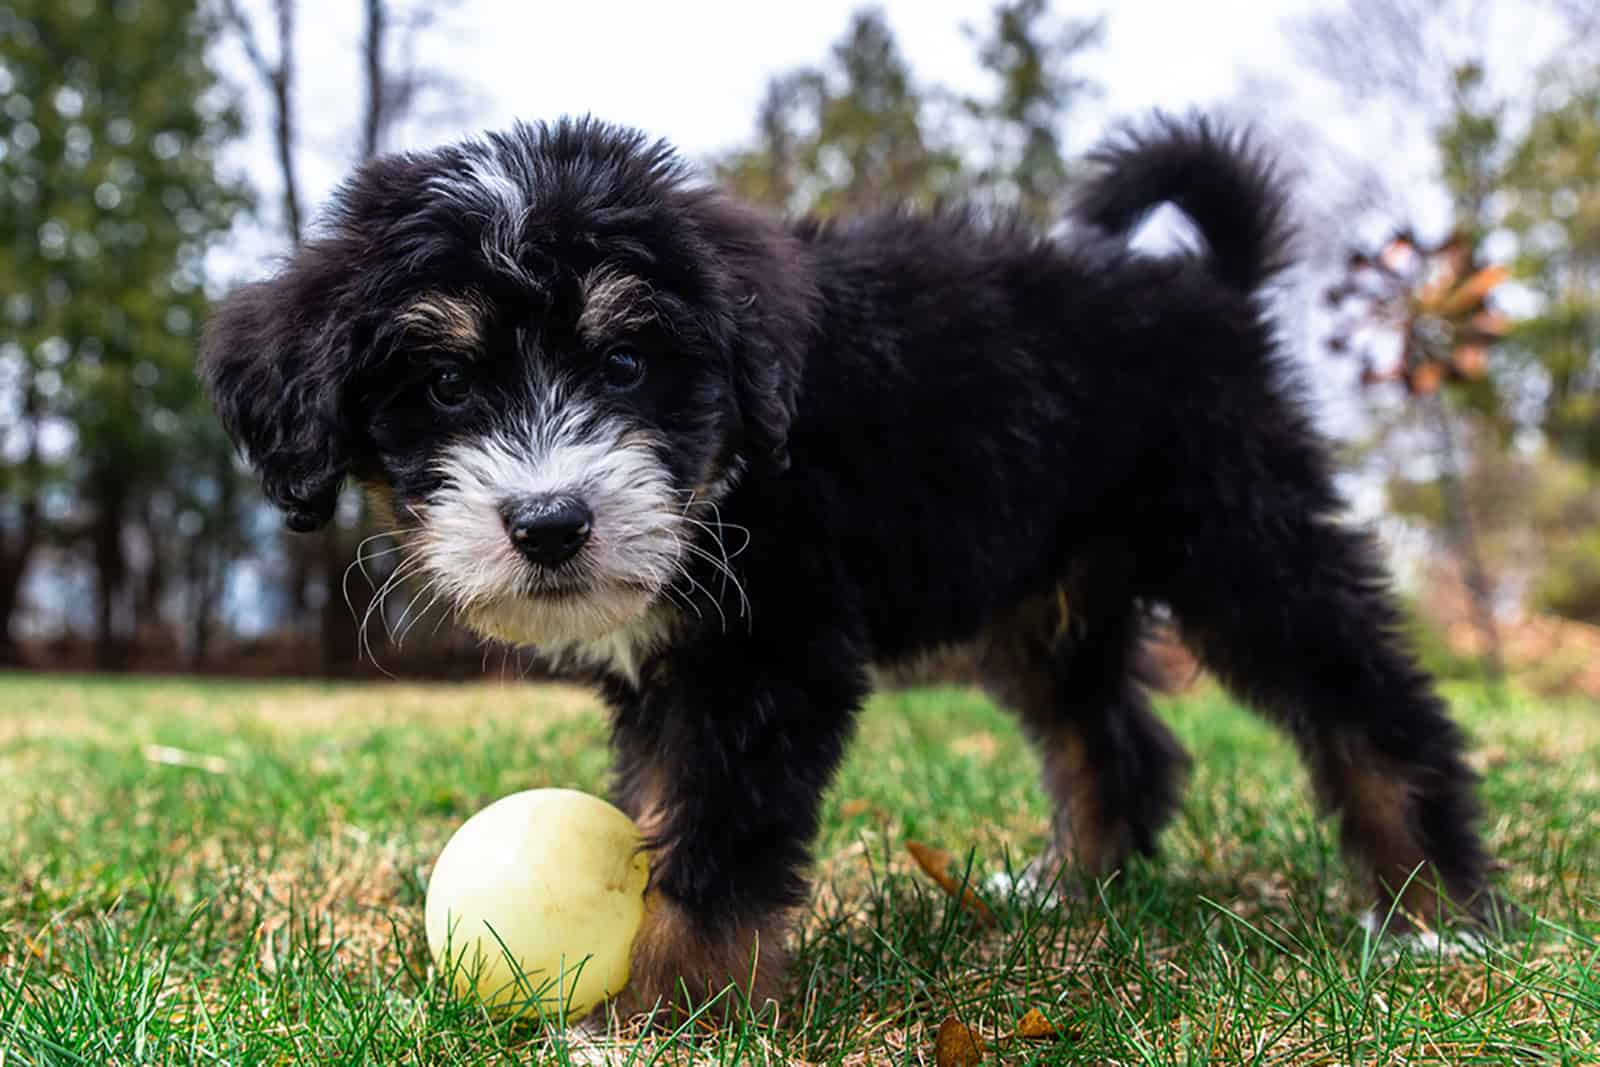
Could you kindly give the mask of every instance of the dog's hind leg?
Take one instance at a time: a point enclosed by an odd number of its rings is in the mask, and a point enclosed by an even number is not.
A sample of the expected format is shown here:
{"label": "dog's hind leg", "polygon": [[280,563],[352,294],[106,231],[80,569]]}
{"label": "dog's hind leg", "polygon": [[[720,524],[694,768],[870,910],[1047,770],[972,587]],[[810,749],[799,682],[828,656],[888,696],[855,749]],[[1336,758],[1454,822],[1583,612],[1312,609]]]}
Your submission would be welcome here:
{"label": "dog's hind leg", "polygon": [[1100,875],[1115,869],[1131,851],[1152,852],[1156,835],[1176,810],[1189,761],[1179,743],[1150,708],[1141,668],[1140,617],[1131,600],[1103,596],[1087,583],[1076,583],[1059,594],[1031,602],[989,630],[981,644],[981,668],[986,686],[997,701],[1015,712],[1042,755],[1044,785],[1054,805],[1053,840],[1037,873],[1046,878],[1075,874]]}
{"label": "dog's hind leg", "polygon": [[1302,750],[1320,800],[1339,819],[1343,847],[1374,876],[1381,912],[1398,903],[1400,916],[1432,923],[1440,917],[1441,891],[1459,907],[1479,906],[1488,862],[1475,827],[1474,776],[1462,758],[1464,739],[1403,642],[1400,617],[1391,599],[1376,546],[1363,532],[1336,522],[1304,492],[1292,494],[1280,490],[1242,493],[1234,501],[1249,504],[1232,518],[1214,516],[1189,533],[1174,558],[1169,601],[1193,650],[1236,694],[1287,728]]}

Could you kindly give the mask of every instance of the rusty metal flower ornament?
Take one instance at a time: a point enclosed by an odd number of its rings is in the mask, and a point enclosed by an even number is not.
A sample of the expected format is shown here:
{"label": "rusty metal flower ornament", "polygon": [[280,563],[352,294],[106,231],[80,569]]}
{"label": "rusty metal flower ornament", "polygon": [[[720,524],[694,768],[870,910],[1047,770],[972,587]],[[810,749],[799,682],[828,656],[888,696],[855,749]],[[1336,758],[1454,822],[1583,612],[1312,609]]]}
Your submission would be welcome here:
{"label": "rusty metal flower ornament", "polygon": [[[1344,277],[1325,294],[1338,322],[1327,343],[1331,352],[1356,354],[1361,360],[1363,386],[1399,381],[1411,395],[1429,395],[1447,382],[1480,379],[1487,371],[1489,345],[1505,335],[1509,325],[1505,315],[1490,306],[1490,294],[1510,276],[1502,265],[1476,265],[1469,244],[1456,234],[1435,245],[1427,245],[1403,229],[1390,238],[1376,254],[1357,251],[1348,256]],[[1398,348],[1398,357],[1379,354]]]}

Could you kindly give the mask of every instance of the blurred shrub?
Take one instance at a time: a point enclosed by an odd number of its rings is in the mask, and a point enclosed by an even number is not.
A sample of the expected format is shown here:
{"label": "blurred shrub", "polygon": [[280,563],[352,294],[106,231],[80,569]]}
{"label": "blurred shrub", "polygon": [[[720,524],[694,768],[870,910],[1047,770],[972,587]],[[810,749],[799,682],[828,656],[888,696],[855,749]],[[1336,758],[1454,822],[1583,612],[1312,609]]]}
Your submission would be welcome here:
{"label": "blurred shrub", "polygon": [[1600,625],[1600,527],[1584,532],[1556,550],[1540,575],[1533,592],[1533,602],[1536,609]]}
{"label": "blurred shrub", "polygon": [[1476,649],[1464,649],[1455,645],[1450,638],[1450,623],[1431,612],[1420,601],[1408,599],[1402,606],[1405,638],[1428,672],[1434,677],[1441,680],[1479,682],[1484,680],[1485,668],[1482,657]]}

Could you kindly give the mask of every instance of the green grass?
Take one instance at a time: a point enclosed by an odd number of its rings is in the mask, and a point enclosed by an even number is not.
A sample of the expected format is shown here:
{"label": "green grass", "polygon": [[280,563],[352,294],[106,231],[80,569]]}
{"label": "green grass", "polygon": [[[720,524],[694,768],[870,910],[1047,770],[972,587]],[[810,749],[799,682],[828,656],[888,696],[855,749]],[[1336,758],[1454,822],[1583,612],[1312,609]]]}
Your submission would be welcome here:
{"label": "green grass", "polygon": [[[604,790],[604,725],[583,693],[540,686],[348,686],[13,676],[0,679],[0,1064],[164,1064],[672,1062],[932,1063],[937,1025],[954,1014],[983,1037],[989,1063],[1180,1063],[1595,1062],[1600,1051],[1600,708],[1451,692],[1476,741],[1492,847],[1506,866],[1500,884],[1535,918],[1483,950],[1453,956],[1368,942],[1355,923],[1362,897],[1313,811],[1290,746],[1212,691],[1167,702],[1165,712],[1197,759],[1185,807],[1154,861],[1137,861],[1094,893],[1066,905],[988,898],[1000,922],[986,930],[913,868],[903,844],[914,837],[969,858],[975,882],[1038,848],[1046,818],[1033,760],[1011,722],[976,694],[954,688],[882,695],[868,708],[854,752],[830,796],[819,848],[819,888],[796,940],[796,965],[777,1018],[733,1010],[718,1029],[583,1042],[536,1023],[496,1020],[452,998],[430,969],[420,923],[428,865],[458,822],[499,794],[550,783]],[[1014,1039],[1015,1019],[1036,1007],[1058,1028],[1053,1041]]]}

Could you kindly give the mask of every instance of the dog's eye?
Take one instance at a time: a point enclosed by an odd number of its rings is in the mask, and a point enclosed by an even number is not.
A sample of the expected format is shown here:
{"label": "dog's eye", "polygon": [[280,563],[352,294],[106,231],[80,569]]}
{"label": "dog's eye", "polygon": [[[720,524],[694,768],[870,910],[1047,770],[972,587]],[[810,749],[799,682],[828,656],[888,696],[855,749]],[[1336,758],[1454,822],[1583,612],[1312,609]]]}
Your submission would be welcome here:
{"label": "dog's eye", "polygon": [[603,375],[606,385],[613,390],[625,391],[634,387],[642,380],[645,372],[645,363],[636,351],[626,348],[618,348],[611,351],[606,357],[603,369]]}
{"label": "dog's eye", "polygon": [[429,388],[430,395],[435,402],[442,407],[449,408],[459,407],[469,399],[471,394],[470,382],[459,371],[447,370],[436,373],[432,379]]}

